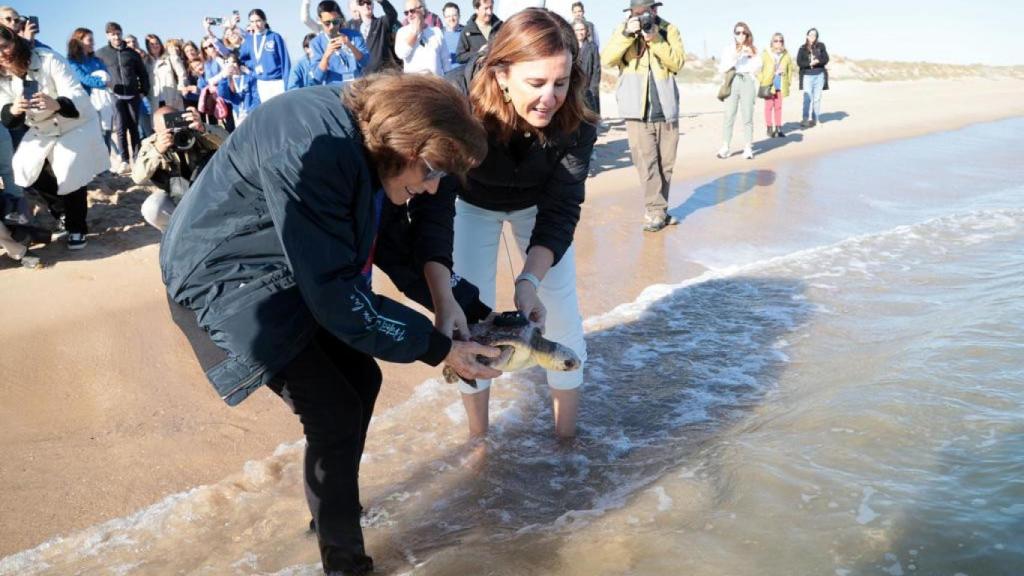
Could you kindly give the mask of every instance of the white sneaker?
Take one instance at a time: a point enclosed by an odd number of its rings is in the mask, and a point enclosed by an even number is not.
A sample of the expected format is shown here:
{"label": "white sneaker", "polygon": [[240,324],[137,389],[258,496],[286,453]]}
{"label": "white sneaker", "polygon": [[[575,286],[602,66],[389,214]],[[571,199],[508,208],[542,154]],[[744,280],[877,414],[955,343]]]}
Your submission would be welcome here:
{"label": "white sneaker", "polygon": [[743,156],[744,158],[749,160],[754,158],[754,155],[751,144],[744,147]]}
{"label": "white sneaker", "polygon": [[723,145],[721,149],[717,153],[717,157],[721,159],[725,159],[729,157],[730,153],[729,147],[727,145]]}

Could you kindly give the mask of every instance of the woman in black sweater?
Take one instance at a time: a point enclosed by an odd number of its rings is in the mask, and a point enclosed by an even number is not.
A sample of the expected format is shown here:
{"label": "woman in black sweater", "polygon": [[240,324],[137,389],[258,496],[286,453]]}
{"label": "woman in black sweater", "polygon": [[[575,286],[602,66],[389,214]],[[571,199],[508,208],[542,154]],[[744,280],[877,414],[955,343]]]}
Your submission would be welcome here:
{"label": "woman in black sweater", "polygon": [[825,45],[819,41],[819,35],[817,29],[811,28],[807,33],[805,42],[798,51],[797,59],[800,75],[800,89],[804,91],[802,119],[801,126],[805,128],[815,126],[820,115],[822,92],[829,89],[828,82],[828,74],[825,68],[829,61],[829,57]]}
{"label": "woman in black sweater", "polygon": [[[494,308],[499,247],[504,223],[509,222],[524,263],[515,280],[514,305],[531,321],[546,328],[545,337],[570,347],[585,361],[586,353],[577,297],[573,237],[580,213],[591,154],[596,137],[595,117],[585,104],[586,78],[576,62],[577,42],[570,26],[559,15],[544,9],[526,9],[505,22],[485,51],[452,78],[467,91],[475,113],[488,131],[488,154],[483,163],[469,172],[465,187],[451,177],[441,184],[457,188],[454,259],[456,272],[480,288],[480,300]],[[582,370],[570,372],[547,372],[554,410],[556,433],[562,437],[574,436]],[[489,382],[478,381],[478,388],[461,387],[472,436],[487,434]]]}

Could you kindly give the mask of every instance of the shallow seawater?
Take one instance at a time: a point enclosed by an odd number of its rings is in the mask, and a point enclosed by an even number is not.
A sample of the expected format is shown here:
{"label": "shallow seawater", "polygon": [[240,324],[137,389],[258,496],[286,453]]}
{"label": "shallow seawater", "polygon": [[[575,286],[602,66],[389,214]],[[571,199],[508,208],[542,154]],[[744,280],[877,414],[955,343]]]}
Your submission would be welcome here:
{"label": "shallow seawater", "polygon": [[[775,186],[801,191],[773,198],[798,210],[836,202],[835,214],[803,232],[763,247],[758,258],[748,247],[708,255],[709,273],[682,284],[651,286],[637,300],[587,320],[589,362],[579,438],[569,446],[552,441],[546,391],[536,370],[502,378],[492,389],[493,432],[486,442],[466,444],[461,403],[448,385],[426,381],[408,401],[375,417],[362,470],[367,544],[382,574],[753,575],[964,574],[969,576],[1024,573],[1024,170],[1011,163],[994,163],[989,150],[1024,146],[1024,121],[1011,120],[779,166]],[[140,511],[0,560],[0,574],[318,574],[320,570],[301,487],[301,443],[287,445],[222,482],[181,493]]]}

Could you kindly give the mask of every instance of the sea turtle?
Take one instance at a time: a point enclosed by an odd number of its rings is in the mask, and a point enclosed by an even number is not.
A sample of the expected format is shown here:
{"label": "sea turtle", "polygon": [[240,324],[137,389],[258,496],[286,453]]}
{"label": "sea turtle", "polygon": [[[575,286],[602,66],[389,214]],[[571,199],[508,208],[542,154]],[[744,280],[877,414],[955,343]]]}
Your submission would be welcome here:
{"label": "sea turtle", "polygon": [[[539,329],[519,313],[514,311],[500,314],[470,327],[470,340],[501,349],[501,355],[495,358],[477,357],[480,363],[504,372],[517,371],[537,365],[549,370],[564,371],[572,371],[580,368],[581,362],[576,353],[568,347],[544,338]],[[443,373],[445,380],[449,383],[458,382],[461,378],[450,366],[445,366]],[[475,380],[464,379],[472,387],[476,387]]]}

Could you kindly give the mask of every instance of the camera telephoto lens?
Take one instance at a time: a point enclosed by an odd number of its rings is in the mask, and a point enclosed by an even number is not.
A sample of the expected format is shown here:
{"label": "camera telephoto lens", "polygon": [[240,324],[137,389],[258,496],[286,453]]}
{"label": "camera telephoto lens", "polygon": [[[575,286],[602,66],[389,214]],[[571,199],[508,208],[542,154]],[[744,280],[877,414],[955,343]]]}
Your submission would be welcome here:
{"label": "camera telephoto lens", "polygon": [[181,129],[175,131],[173,135],[173,145],[179,150],[183,151],[191,149],[195,145],[196,139],[194,132],[190,129]]}

